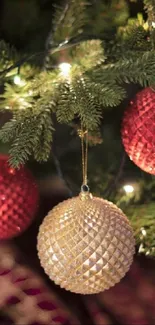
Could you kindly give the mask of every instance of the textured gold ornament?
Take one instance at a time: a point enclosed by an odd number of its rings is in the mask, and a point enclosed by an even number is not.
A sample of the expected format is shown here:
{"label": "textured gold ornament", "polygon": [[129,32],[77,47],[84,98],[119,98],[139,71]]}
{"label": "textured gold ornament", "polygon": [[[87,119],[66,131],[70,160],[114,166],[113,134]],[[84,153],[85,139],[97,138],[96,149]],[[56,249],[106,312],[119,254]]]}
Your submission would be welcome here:
{"label": "textured gold ornament", "polygon": [[81,193],[79,196],[65,201],[57,205],[45,218],[40,228],[38,238],[38,252],[41,264],[48,276],[57,284],[66,289],[76,293],[85,294],[91,294],[98,293],[115,285],[125,274],[128,270],[133,260],[133,255],[135,251],[135,243],[132,229],[127,218],[119,208],[111,202],[95,197],[88,193]]}

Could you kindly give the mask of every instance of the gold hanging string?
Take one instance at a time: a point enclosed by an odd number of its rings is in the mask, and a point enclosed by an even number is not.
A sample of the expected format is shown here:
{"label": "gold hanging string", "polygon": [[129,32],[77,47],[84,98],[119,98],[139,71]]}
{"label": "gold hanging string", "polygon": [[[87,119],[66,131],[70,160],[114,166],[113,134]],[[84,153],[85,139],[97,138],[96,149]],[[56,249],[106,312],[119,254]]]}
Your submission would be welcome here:
{"label": "gold hanging string", "polygon": [[88,160],[88,131],[83,129],[82,125],[81,127],[81,130],[79,131],[79,135],[81,139],[82,158],[82,165],[83,181],[83,186],[86,186],[87,188],[87,176]]}
{"label": "gold hanging string", "polygon": [[82,159],[83,175],[83,185],[87,185],[87,172],[88,156],[88,132],[86,131],[84,131],[81,137],[82,153]]}

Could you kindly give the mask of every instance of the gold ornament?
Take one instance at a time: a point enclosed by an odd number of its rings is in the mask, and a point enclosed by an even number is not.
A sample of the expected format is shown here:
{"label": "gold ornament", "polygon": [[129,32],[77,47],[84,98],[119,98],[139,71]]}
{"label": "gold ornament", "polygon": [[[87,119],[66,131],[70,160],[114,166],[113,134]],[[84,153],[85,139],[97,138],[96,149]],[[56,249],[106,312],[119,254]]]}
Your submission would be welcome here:
{"label": "gold ornament", "polygon": [[115,285],[128,271],[133,259],[133,255],[135,251],[134,247],[135,243],[132,229],[127,218],[117,206],[110,202],[97,197],[93,197],[90,193],[81,193],[79,196],[65,201],[59,204],[52,210],[48,214],[40,227],[38,238],[38,252],[41,264],[47,274],[54,282],[62,287],[75,293],[86,294],[93,294],[98,293]]}

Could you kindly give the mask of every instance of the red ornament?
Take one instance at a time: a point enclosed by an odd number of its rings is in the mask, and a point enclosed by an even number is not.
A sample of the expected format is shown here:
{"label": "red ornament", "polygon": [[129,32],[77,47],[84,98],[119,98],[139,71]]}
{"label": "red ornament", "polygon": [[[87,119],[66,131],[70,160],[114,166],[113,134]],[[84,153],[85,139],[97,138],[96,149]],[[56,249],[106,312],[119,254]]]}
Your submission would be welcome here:
{"label": "red ornament", "polygon": [[138,93],[135,98],[130,104],[124,115],[123,121],[122,134],[122,139],[126,152],[134,163],[143,170],[148,173],[155,175],[155,92],[150,88],[146,88]]}
{"label": "red ornament", "polygon": [[9,157],[5,156],[0,156],[0,239],[9,239],[18,235],[28,228],[32,221],[37,211],[39,195],[38,190],[33,177],[29,170],[22,166],[19,170],[14,169],[9,166],[7,161]]}

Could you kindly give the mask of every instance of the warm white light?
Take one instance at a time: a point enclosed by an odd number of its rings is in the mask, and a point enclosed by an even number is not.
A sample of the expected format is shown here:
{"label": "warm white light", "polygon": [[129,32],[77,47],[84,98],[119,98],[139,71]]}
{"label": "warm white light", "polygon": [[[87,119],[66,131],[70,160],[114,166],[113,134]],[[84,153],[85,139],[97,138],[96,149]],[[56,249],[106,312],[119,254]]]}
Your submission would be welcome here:
{"label": "warm white light", "polygon": [[142,235],[145,237],[147,235],[146,231],[144,227],[142,227],[141,230]]}
{"label": "warm white light", "polygon": [[23,98],[22,97],[18,99],[19,101],[20,106],[19,109],[27,109],[25,108],[29,107],[29,103]]}
{"label": "warm white light", "polygon": [[126,193],[128,194],[129,193],[133,193],[134,191],[134,187],[131,185],[124,185],[123,187]]}
{"label": "warm white light", "polygon": [[33,92],[32,90],[29,90],[28,93],[30,96],[34,93]]}
{"label": "warm white light", "polygon": [[143,244],[141,243],[139,247],[139,248],[138,252],[141,253],[143,253],[145,250]]}
{"label": "warm white light", "polygon": [[152,22],[152,27],[155,28],[155,22]]}
{"label": "warm white light", "polygon": [[14,83],[19,86],[24,86],[25,84],[25,82],[21,79],[19,75],[16,75],[14,78]]}
{"label": "warm white light", "polygon": [[61,69],[61,74],[65,77],[69,77],[71,66],[69,63],[64,63],[66,62],[62,63],[59,65],[60,71]]}

